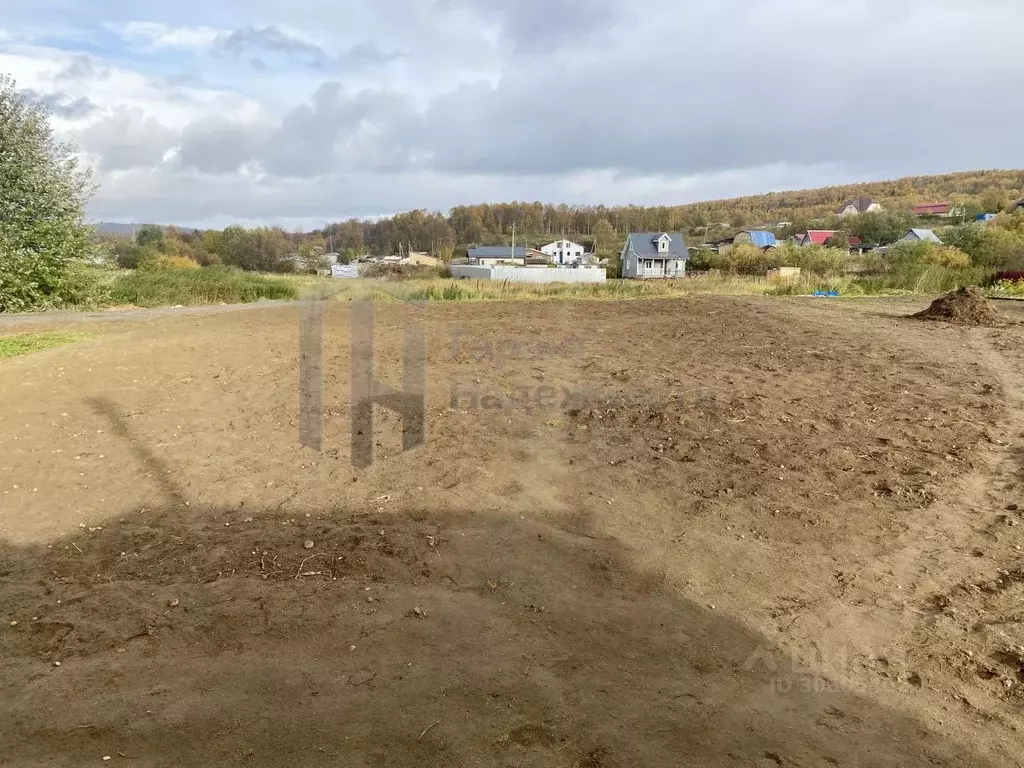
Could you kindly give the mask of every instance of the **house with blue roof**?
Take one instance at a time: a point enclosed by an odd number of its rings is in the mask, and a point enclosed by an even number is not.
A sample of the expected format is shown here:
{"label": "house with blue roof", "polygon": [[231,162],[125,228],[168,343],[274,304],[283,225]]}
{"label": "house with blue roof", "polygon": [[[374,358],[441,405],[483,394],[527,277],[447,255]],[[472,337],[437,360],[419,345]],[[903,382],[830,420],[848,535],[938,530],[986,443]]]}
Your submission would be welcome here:
{"label": "house with blue roof", "polygon": [[734,245],[745,244],[752,244],[763,249],[774,248],[778,246],[776,235],[772,232],[768,231],[744,230],[736,235],[733,241]]}
{"label": "house with blue roof", "polygon": [[683,277],[689,254],[684,237],[680,232],[638,232],[629,234],[621,254],[622,277],[635,279]]}

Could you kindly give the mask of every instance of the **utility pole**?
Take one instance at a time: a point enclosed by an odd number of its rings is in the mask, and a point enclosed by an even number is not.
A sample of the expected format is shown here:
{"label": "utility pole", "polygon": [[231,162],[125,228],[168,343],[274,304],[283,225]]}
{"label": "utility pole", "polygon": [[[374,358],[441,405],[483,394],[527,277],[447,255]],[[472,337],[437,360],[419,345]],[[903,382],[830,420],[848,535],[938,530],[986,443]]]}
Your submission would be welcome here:
{"label": "utility pole", "polygon": [[516,226],[513,221],[512,228],[512,241],[511,254],[511,258],[515,259],[515,232]]}

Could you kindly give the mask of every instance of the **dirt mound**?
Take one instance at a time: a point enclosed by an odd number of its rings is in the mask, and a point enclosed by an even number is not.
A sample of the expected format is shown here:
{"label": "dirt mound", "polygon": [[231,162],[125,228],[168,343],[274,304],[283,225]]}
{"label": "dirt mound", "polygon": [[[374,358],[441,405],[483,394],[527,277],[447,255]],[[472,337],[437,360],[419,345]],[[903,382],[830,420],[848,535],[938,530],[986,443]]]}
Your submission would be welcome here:
{"label": "dirt mound", "polygon": [[918,318],[936,320],[944,320],[949,322],[979,326],[990,326],[1002,324],[1002,316],[989,304],[980,288],[970,286],[947,294],[937,299],[926,309],[913,315]]}

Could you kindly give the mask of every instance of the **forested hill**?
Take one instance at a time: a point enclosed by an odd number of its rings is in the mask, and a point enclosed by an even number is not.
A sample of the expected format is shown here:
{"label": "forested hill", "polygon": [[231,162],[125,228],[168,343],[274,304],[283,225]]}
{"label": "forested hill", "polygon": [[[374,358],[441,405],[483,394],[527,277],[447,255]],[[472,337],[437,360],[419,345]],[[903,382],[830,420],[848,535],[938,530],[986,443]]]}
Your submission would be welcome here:
{"label": "forested hill", "polygon": [[[782,235],[811,228],[831,229],[844,227],[833,213],[840,204],[859,197],[871,197],[885,207],[893,229],[907,226],[912,208],[920,203],[943,202],[963,204],[965,217],[981,212],[1000,212],[1024,195],[1024,170],[978,171],[775,193],[673,206],[574,206],[536,202],[516,202],[457,206],[447,213],[418,210],[373,220],[348,219],[311,234],[288,233],[274,226],[245,231],[239,227],[205,233],[171,230],[197,250],[215,252],[225,247],[221,241],[242,242],[256,237],[262,245],[239,247],[267,254],[268,263],[308,241],[354,258],[366,253],[385,255],[411,249],[449,258],[464,255],[468,246],[508,244],[515,226],[517,243],[536,247],[565,235],[595,249],[603,256],[615,256],[630,231],[684,231],[697,243],[727,237],[744,228],[772,228]],[[102,224],[101,229],[120,235],[145,228],[147,238],[163,236],[164,227],[133,227]]]}
{"label": "forested hill", "polygon": [[678,206],[683,217],[706,219],[697,225],[717,223],[739,226],[785,221],[818,219],[830,216],[841,203],[860,197],[873,198],[891,211],[911,211],[915,205],[931,202],[964,203],[988,212],[1000,212],[1024,195],[1024,170],[990,170],[928,176],[907,177],[899,179],[805,190],[780,192]]}
{"label": "forested hill", "polygon": [[446,214],[418,210],[372,221],[347,220],[333,225],[322,234],[330,236],[336,249],[342,252],[394,253],[401,246],[447,256],[473,244],[507,244],[515,224],[518,242],[536,246],[563,235],[602,249],[617,249],[629,231],[680,231],[710,239],[747,227],[773,227],[780,222],[791,222],[793,229],[807,228],[812,222],[826,223],[841,203],[859,197],[872,197],[892,213],[909,212],[915,205],[928,202],[963,203],[969,215],[978,212],[999,212],[1024,195],[1024,170],[978,171],[775,193],[673,206],[573,206],[534,202],[517,202],[457,206]]}

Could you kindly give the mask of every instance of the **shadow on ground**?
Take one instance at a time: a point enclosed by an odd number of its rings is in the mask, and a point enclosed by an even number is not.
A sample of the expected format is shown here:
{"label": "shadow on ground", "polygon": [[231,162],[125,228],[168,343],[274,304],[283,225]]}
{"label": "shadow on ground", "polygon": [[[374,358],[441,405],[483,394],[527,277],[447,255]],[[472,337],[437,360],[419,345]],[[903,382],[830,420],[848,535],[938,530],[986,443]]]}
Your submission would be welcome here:
{"label": "shadow on ground", "polygon": [[165,510],[130,513],[48,545],[0,548],[0,604],[5,615],[1,638],[0,749],[7,765],[77,765],[106,756],[135,765],[560,766],[884,766],[985,765],[925,726],[814,676],[794,673],[789,657],[731,619],[668,592],[657,577],[632,570],[620,545],[588,535],[576,519],[571,531],[482,514],[459,518],[434,510],[401,517],[378,511],[319,510],[295,519],[268,509],[186,508],[179,503]]}

